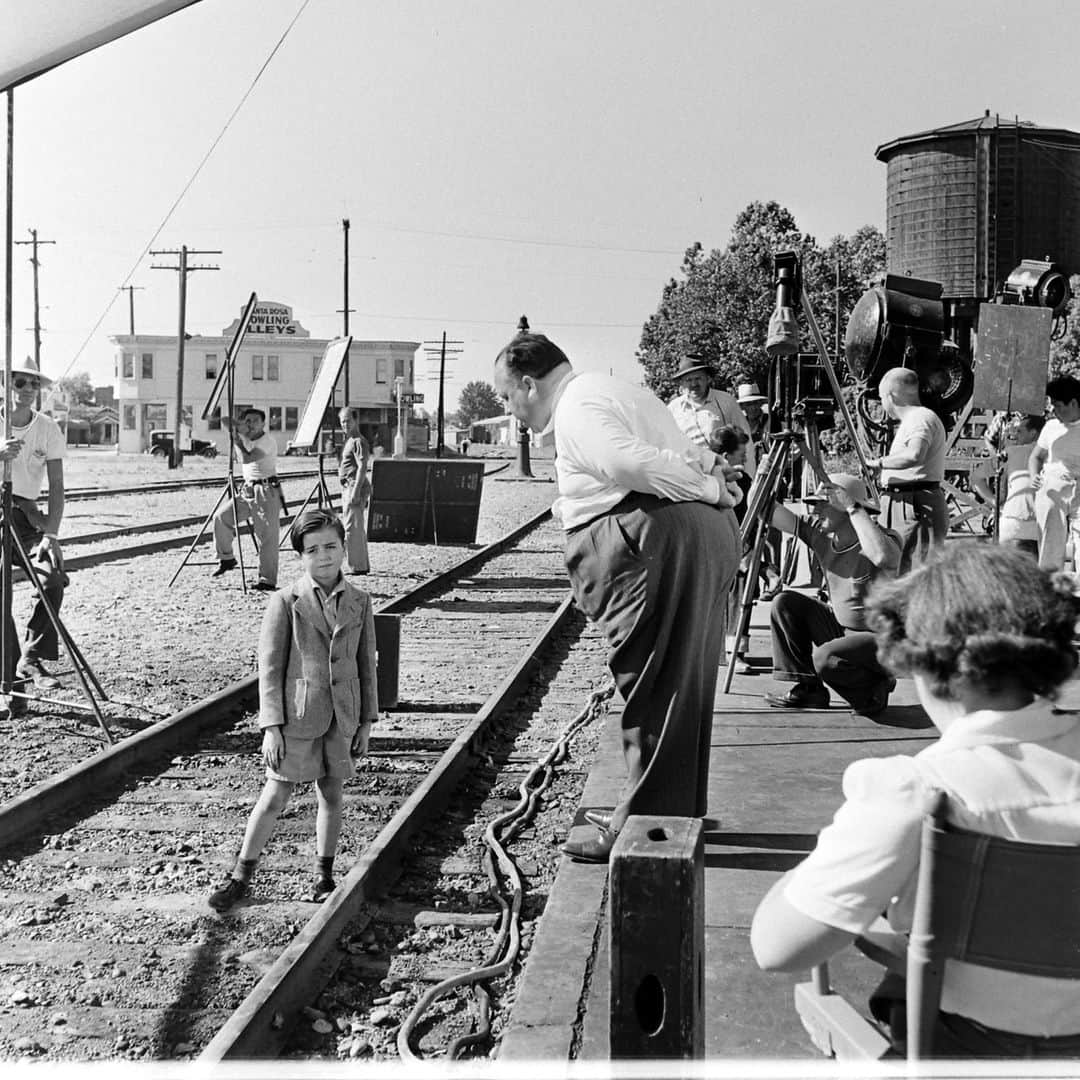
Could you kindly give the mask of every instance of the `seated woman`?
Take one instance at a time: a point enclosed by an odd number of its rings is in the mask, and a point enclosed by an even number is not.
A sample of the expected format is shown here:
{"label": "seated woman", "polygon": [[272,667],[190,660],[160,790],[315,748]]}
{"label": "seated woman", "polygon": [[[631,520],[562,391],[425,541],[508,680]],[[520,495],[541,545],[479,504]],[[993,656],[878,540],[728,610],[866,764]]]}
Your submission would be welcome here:
{"label": "seated woman", "polygon": [[[750,942],[758,964],[765,970],[798,971],[822,962],[854,940],[884,911],[896,931],[910,931],[917,876],[922,818],[940,791],[947,794],[953,822],[964,828],[1023,841],[1074,845],[1080,842],[1080,715],[1053,712],[1053,699],[1078,666],[1073,636],[1080,607],[1067,577],[1042,572],[1030,557],[1013,548],[958,543],[898,581],[879,587],[869,600],[870,624],[877,634],[880,660],[896,674],[913,675],[919,698],[942,737],[916,755],[863,760],[850,765],[843,776],[844,803],[820,835],[815,851],[774,885],[755,912]],[[952,961],[947,965],[934,1049],[935,1057],[1080,1056],[1080,982],[1000,972]]]}

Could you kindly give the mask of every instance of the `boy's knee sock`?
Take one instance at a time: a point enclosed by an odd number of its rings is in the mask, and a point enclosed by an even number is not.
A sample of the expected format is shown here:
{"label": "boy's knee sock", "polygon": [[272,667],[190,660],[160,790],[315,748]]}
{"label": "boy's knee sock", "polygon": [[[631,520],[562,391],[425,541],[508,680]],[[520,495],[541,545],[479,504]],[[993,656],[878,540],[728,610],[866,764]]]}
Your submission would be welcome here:
{"label": "boy's knee sock", "polygon": [[333,865],[335,856],[317,856],[315,861],[316,865],[315,869],[318,876],[321,880],[332,880],[333,876]]}
{"label": "boy's knee sock", "polygon": [[243,859],[238,857],[232,872],[232,877],[237,880],[246,884],[249,883],[257,865],[257,859]]}

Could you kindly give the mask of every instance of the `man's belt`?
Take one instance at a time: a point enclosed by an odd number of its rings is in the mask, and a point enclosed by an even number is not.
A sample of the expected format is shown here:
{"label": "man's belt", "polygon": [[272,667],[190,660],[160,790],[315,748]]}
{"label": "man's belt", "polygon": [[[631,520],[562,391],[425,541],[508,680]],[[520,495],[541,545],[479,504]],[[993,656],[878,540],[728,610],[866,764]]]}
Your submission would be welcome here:
{"label": "man's belt", "polygon": [[909,482],[899,482],[887,484],[883,489],[885,494],[900,494],[909,492],[932,491],[936,491],[940,489],[941,485],[939,481],[913,481]]}
{"label": "man's belt", "polygon": [[278,477],[274,476],[275,477],[259,478],[254,479],[244,482],[253,485],[259,485],[280,486],[280,481]]}

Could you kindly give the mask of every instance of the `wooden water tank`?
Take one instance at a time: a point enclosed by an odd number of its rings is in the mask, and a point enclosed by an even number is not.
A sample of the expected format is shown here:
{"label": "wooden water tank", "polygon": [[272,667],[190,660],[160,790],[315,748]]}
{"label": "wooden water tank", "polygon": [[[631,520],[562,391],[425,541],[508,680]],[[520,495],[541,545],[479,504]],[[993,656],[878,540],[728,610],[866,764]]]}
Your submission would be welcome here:
{"label": "wooden water tank", "polygon": [[991,117],[988,112],[983,118],[902,137],[878,147],[876,157],[887,164],[887,266],[890,273],[941,282],[944,297],[989,299],[1000,289],[1013,268],[1023,259],[1047,259],[1060,265],[1067,273],[1080,273],[1080,133]]}

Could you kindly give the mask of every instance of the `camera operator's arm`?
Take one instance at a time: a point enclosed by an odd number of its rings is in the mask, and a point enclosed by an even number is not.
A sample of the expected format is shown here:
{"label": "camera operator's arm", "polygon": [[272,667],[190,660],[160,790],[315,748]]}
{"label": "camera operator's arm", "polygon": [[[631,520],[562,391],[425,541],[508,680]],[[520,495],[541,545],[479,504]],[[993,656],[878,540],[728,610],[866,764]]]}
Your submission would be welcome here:
{"label": "camera operator's arm", "polygon": [[916,437],[904,445],[900,451],[890,453],[880,458],[872,458],[867,460],[867,466],[872,469],[902,470],[916,466],[925,458],[928,448],[927,440],[921,437]]}
{"label": "camera operator's arm", "polygon": [[876,568],[887,570],[896,570],[900,564],[901,554],[900,546],[881,528],[863,506],[855,502],[846,490],[834,485],[830,490],[830,499],[847,512],[863,553]]}
{"label": "camera operator's arm", "polygon": [[1036,443],[1033,448],[1028,461],[1028,468],[1031,478],[1032,487],[1037,488],[1041,486],[1042,480],[1042,470],[1048,455],[1048,450],[1044,447]]}
{"label": "camera operator's arm", "polygon": [[253,442],[246,445],[241,435],[240,426],[246,425],[246,421],[234,422],[230,418],[223,416],[221,421],[224,427],[232,426],[236,428],[233,434],[233,443],[243,463],[249,463],[257,461],[267,456],[266,451]]}
{"label": "camera operator's arm", "polygon": [[799,516],[778,502],[774,506],[771,523],[773,527],[785,533],[796,534],[799,520]]}
{"label": "camera operator's arm", "polygon": [[64,567],[58,538],[58,534],[65,507],[65,498],[63,474],[63,460],[58,458],[46,460],[46,474],[48,486],[47,510],[42,531],[44,535],[38,545],[39,554],[49,552],[53,554],[53,563],[60,568]]}

